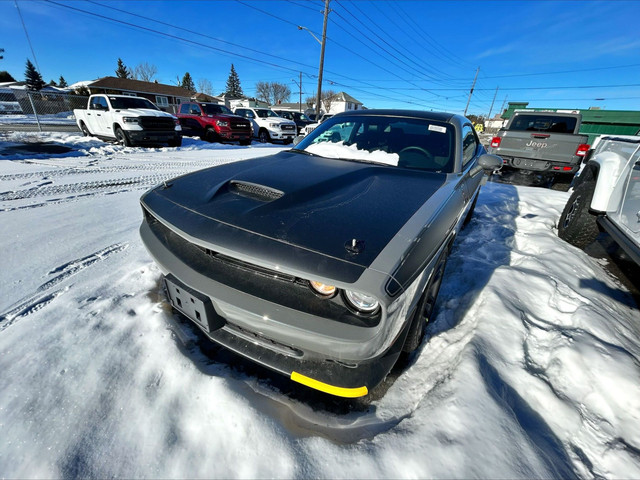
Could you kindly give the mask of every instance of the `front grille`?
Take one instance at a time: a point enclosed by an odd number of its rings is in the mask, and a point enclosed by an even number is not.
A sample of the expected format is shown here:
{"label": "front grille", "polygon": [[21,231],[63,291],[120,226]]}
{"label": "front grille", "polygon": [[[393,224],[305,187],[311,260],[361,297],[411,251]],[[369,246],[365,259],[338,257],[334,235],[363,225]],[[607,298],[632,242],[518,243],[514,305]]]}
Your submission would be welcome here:
{"label": "front grille", "polygon": [[144,130],[158,131],[175,130],[175,122],[173,118],[163,117],[159,117],[143,116],[139,118],[139,122]]}
{"label": "front grille", "polygon": [[286,124],[281,126],[281,130],[286,131],[295,131],[297,126],[293,125]]}
{"label": "front grille", "polygon": [[281,191],[267,187],[251,183],[232,181],[229,186],[229,191],[245,197],[260,201],[268,202],[271,201],[276,200],[282,197],[284,193]]}
{"label": "front grille", "polygon": [[234,129],[250,131],[250,124],[248,123],[231,122],[231,128]]}
{"label": "front grille", "polygon": [[[380,320],[380,313],[372,317],[361,317],[348,310],[338,296],[331,298],[321,298],[313,293],[306,280],[277,271],[235,259],[192,243],[177,234],[155,218],[152,214],[145,209],[145,220],[154,234],[174,255],[191,268],[219,283],[251,296],[276,304],[313,315],[319,318],[324,318],[360,327],[374,327]],[[206,294],[211,292],[201,292]]]}

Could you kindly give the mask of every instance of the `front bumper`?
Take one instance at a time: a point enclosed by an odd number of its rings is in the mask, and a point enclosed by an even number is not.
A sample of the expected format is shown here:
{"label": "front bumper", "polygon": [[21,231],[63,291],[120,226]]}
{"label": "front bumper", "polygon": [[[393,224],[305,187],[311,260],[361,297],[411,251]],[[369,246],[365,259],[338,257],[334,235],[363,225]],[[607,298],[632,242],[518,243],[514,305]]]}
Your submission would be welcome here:
{"label": "front bumper", "polygon": [[297,135],[297,129],[291,131],[287,131],[268,129],[269,134],[272,139],[279,140],[293,140]]}
{"label": "front bumper", "polygon": [[125,130],[131,142],[137,144],[151,144],[166,143],[177,140],[182,136],[181,131],[156,131],[134,130]]}
{"label": "front bumper", "polygon": [[554,174],[562,174],[573,175],[580,169],[580,162],[578,159],[577,163],[570,163],[556,162],[545,160],[516,157],[502,156],[504,162],[504,166],[508,168],[522,170],[527,170],[535,172]]}
{"label": "front bumper", "polygon": [[[375,336],[376,327],[366,328],[350,324],[341,324],[281,305],[272,303],[226,285],[193,267],[189,259],[173,252],[145,220],[140,227],[140,235],[146,247],[167,277],[165,285],[170,303],[189,318],[214,342],[306,386],[337,396],[354,397],[364,396],[388,374],[398,358],[406,333],[404,329],[387,350],[372,357],[366,356],[358,360],[352,360],[353,356],[344,352],[364,350],[367,343],[379,341]],[[312,334],[303,327],[320,324],[334,326],[321,334]],[[283,319],[295,319],[296,325],[284,325]],[[317,350],[308,346],[318,344]],[[365,340],[368,334],[372,340]]]}

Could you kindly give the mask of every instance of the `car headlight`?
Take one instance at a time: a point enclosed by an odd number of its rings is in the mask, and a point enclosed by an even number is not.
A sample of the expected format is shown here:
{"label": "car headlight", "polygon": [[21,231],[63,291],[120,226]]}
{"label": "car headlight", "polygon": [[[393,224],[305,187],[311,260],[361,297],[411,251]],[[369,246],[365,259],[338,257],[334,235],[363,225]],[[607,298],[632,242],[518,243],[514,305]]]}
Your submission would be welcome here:
{"label": "car headlight", "polygon": [[132,123],[139,124],[139,118],[135,117],[123,117],[122,120],[126,123]]}
{"label": "car headlight", "polygon": [[329,297],[335,294],[337,290],[335,286],[324,284],[320,282],[314,281],[308,281],[313,290],[320,295]]}
{"label": "car headlight", "polygon": [[280,127],[280,124],[276,123],[271,123],[269,124],[270,128],[277,129],[281,128]]}
{"label": "car headlight", "polygon": [[228,127],[229,125],[230,124],[226,121],[217,120],[216,123],[218,126],[223,127]]}
{"label": "car headlight", "polygon": [[344,296],[349,304],[358,311],[364,313],[372,313],[379,308],[379,302],[372,296],[356,292],[345,290],[344,292]]}

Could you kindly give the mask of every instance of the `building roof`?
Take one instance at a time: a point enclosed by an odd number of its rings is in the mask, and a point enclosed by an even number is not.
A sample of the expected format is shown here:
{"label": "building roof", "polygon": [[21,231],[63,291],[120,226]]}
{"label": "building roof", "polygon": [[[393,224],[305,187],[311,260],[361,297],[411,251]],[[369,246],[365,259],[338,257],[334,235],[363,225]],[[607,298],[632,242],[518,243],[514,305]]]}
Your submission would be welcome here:
{"label": "building roof", "polygon": [[152,82],[148,82],[137,80],[114,77],[103,77],[91,82],[87,82],[86,86],[90,88],[99,88],[128,91],[138,93],[157,94],[178,97],[183,97],[190,98],[192,93],[185,89],[179,86],[175,86]]}
{"label": "building roof", "polygon": [[361,105],[363,103],[359,101],[345,92],[339,92],[336,96],[335,98],[336,100],[345,102],[354,103]]}

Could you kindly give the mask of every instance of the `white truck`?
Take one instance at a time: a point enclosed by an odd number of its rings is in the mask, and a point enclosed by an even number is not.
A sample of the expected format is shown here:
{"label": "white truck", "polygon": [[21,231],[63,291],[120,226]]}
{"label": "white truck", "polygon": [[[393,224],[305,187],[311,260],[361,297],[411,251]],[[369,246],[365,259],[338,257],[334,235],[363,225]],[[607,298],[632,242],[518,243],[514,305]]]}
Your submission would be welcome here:
{"label": "white truck", "polygon": [[96,94],[89,97],[87,109],[75,109],[74,114],[78,126],[85,136],[94,136],[104,140],[114,141],[125,146],[166,144],[171,147],[176,147],[182,145],[182,130],[178,119],[174,116],[157,108],[154,104],[145,98],[121,95]]}
{"label": "white truck", "polygon": [[280,140],[287,144],[292,143],[297,134],[297,127],[295,122],[278,116],[273,110],[267,108],[249,107],[238,107],[234,110],[234,114],[244,117],[251,121],[253,130],[253,136],[258,138],[261,143],[271,142],[274,140]]}
{"label": "white truck", "polygon": [[640,136],[601,136],[596,139],[593,150],[589,152],[588,161],[574,183],[574,189],[559,219],[558,234],[561,238],[578,247],[583,249],[595,240],[601,230],[606,231],[635,262],[640,266]]}

